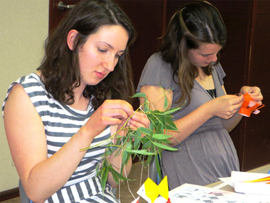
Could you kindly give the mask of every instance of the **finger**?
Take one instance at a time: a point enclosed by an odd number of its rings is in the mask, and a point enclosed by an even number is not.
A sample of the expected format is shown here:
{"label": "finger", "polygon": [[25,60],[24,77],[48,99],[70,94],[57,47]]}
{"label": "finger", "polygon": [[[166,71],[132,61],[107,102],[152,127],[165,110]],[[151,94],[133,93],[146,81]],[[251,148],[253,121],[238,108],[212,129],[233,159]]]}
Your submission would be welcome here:
{"label": "finger", "polygon": [[262,101],[255,101],[260,105],[262,105]]}
{"label": "finger", "polygon": [[127,102],[123,100],[106,100],[103,104],[105,108],[114,109],[121,109],[129,116],[131,116],[132,115],[134,111],[132,105]]}
{"label": "finger", "polygon": [[133,113],[132,118],[135,119],[139,120],[142,119],[148,119],[146,114],[141,112],[137,112],[137,111]]}
{"label": "finger", "polygon": [[148,127],[150,124],[150,122],[146,114],[138,112],[135,112],[131,119],[131,123],[132,121],[136,121],[143,124],[144,126]]}
{"label": "finger", "polygon": [[129,127],[133,129],[135,129],[141,127],[146,127],[146,125],[141,121],[137,121],[132,119],[130,120],[129,121]]}
{"label": "finger", "polygon": [[102,118],[103,124],[110,125],[120,125],[124,122],[123,121],[121,118],[117,117],[118,118],[110,117],[104,117]]}
{"label": "finger", "polygon": [[252,99],[257,102],[261,102],[263,100],[263,96],[260,94],[258,95],[251,95]]}
{"label": "finger", "polygon": [[250,87],[248,91],[246,91],[250,94],[259,94],[261,92],[260,89],[261,88],[255,87]]}
{"label": "finger", "polygon": [[244,99],[243,95],[242,94],[240,95],[231,95],[231,97],[229,98],[232,105],[241,105]]}
{"label": "finger", "polygon": [[126,112],[121,109],[104,109],[98,114],[99,116],[99,120],[105,125],[119,125],[125,122],[128,117],[129,117],[126,113]]}

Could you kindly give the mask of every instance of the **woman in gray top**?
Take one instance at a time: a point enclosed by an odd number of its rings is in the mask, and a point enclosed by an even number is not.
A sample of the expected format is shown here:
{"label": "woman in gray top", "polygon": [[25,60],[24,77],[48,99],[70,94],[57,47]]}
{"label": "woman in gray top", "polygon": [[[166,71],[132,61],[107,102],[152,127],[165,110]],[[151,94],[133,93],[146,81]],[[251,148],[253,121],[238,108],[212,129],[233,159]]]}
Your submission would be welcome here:
{"label": "woman in gray top", "polygon": [[[219,177],[223,177],[230,176],[231,171],[235,170],[239,170],[239,163],[236,151],[228,132],[236,126],[242,117],[238,112],[243,102],[243,94],[247,92],[251,95],[254,100],[261,103],[262,97],[259,87],[253,87],[245,86],[240,89],[240,93],[236,95],[227,95],[224,86],[223,80],[225,74],[219,62],[219,52],[226,43],[226,28],[218,10],[212,5],[205,1],[198,1],[186,5],[174,14],[163,37],[160,52],[152,55],[147,62],[141,76],[137,91],[145,93],[149,99],[151,108],[161,110],[172,107],[181,106],[180,110],[174,114],[175,122],[179,132],[168,132],[173,136],[171,145],[179,149],[177,152],[163,151],[161,161],[163,176],[167,175],[170,189],[172,189],[184,183],[204,185],[217,181]],[[164,101],[165,95],[169,102],[169,106],[165,108]],[[143,98],[140,103],[144,103]]]}

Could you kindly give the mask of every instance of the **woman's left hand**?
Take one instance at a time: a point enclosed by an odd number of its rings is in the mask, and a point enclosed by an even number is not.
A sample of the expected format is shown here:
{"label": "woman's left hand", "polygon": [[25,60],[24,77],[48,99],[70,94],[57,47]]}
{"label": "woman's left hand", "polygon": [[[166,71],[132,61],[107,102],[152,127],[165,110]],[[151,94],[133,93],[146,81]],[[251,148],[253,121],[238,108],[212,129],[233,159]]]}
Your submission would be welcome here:
{"label": "woman's left hand", "polygon": [[[129,119],[126,127],[128,127],[132,129],[133,130],[135,130],[140,127],[149,128],[150,124],[150,122],[148,118],[145,113],[135,111],[130,119],[128,118]],[[124,124],[125,126],[126,121],[122,121],[122,124],[120,125],[118,125],[117,129],[118,135],[123,136],[125,136],[125,130],[119,131],[123,126]]]}
{"label": "woman's left hand", "polygon": [[141,112],[135,112],[134,114],[129,121],[129,127],[132,129],[136,129],[140,127],[142,127],[149,128],[150,124],[150,122],[146,115],[147,114],[145,114]]}
{"label": "woman's left hand", "polygon": [[255,86],[243,86],[240,91],[240,93],[244,94],[247,93],[251,96],[253,100],[261,105],[262,104],[263,96],[262,96],[260,88]]}

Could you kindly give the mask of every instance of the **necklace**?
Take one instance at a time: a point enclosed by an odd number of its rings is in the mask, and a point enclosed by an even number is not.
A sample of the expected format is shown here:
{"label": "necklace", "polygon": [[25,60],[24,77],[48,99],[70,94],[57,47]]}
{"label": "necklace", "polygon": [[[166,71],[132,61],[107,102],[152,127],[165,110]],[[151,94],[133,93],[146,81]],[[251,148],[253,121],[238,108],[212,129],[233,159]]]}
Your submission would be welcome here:
{"label": "necklace", "polygon": [[208,76],[206,76],[203,78],[199,75],[196,79],[197,81],[206,91],[213,99],[217,97],[216,94],[216,90],[214,84],[212,75]]}

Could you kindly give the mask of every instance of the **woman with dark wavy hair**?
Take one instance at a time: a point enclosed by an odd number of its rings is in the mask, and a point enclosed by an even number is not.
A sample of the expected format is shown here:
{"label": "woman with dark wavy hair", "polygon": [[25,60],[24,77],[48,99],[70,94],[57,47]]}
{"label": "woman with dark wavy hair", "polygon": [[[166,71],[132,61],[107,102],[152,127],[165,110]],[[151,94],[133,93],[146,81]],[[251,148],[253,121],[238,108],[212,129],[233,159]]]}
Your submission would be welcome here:
{"label": "woman with dark wavy hair", "polygon": [[[149,127],[149,120],[144,114],[134,111],[128,99],[133,93],[133,88],[128,48],[135,38],[135,31],[129,19],[119,7],[109,0],[83,0],[70,11],[47,41],[45,57],[37,72],[22,77],[11,85],[2,108],[6,133],[11,153],[22,184],[28,197],[34,202],[118,202],[111,189],[117,185],[110,173],[104,192],[101,185],[101,180],[96,171],[104,159],[104,153],[109,143],[116,141],[110,138],[114,133],[120,130],[122,125],[131,117],[128,124],[131,128]],[[121,154],[113,154],[107,159],[119,172],[122,158]],[[131,168],[131,160],[129,160],[124,174],[128,174]],[[80,149],[95,145],[99,146],[81,152]],[[124,131],[118,133],[124,136]]]}
{"label": "woman with dark wavy hair", "polygon": [[[219,53],[226,43],[226,28],[218,9],[206,1],[197,1],[185,5],[174,14],[170,21],[166,32],[162,38],[162,42],[160,52],[152,55],[148,60],[143,70],[137,90],[146,94],[150,103],[152,109],[164,110],[166,108],[181,106],[180,110],[174,113],[174,117],[178,132],[169,132],[175,137],[171,141],[173,146],[179,150],[175,152],[167,151],[163,151],[162,155],[161,164],[163,175],[167,175],[170,189],[177,187],[182,184],[187,183],[202,185],[206,185],[218,181],[219,177],[229,177],[232,170],[239,170],[239,163],[236,150],[230,137],[228,132],[236,126],[242,117],[238,112],[243,102],[243,95],[247,92],[251,95],[254,100],[260,103],[263,98],[258,87],[253,87],[245,86],[240,89],[240,94],[236,95],[227,95],[224,86],[223,80],[225,74],[219,61]],[[164,97],[168,99],[169,106],[165,107]],[[142,98],[141,103],[144,102]]]}

